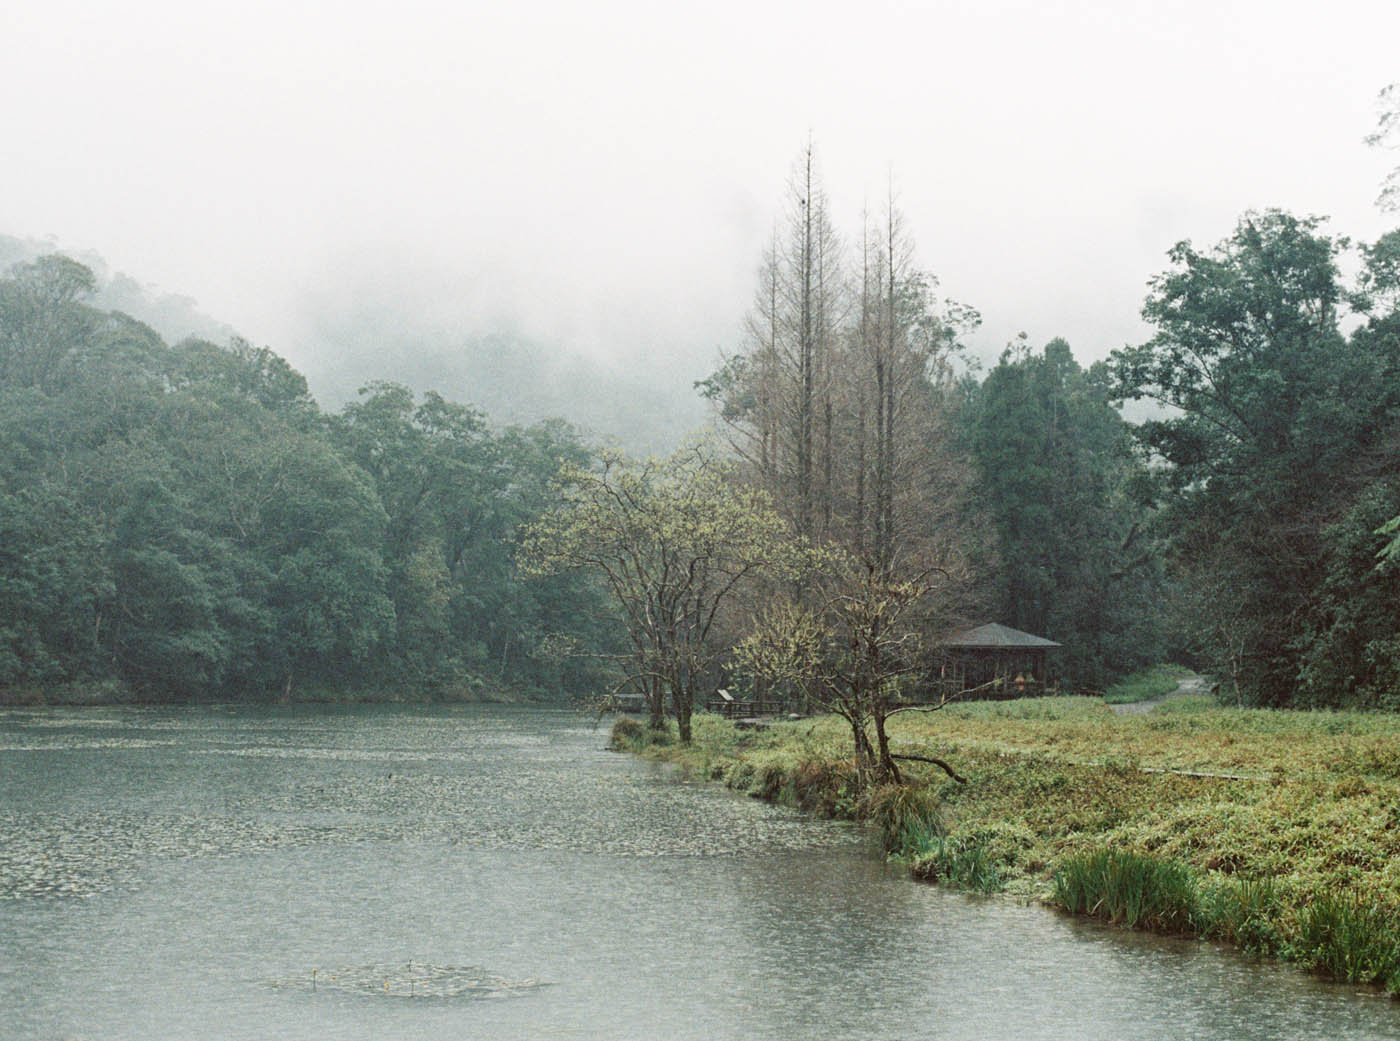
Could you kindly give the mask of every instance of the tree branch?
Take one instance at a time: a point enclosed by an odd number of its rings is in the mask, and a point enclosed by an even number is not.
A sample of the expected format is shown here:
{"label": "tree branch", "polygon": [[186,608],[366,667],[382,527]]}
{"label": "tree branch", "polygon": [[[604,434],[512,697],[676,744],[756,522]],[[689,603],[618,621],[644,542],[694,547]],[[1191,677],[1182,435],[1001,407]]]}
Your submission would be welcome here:
{"label": "tree branch", "polygon": [[941,768],[953,779],[961,784],[967,784],[966,779],[960,775],[944,760],[934,757],[905,753],[898,753],[890,752],[890,758],[899,760],[917,761],[932,764]]}

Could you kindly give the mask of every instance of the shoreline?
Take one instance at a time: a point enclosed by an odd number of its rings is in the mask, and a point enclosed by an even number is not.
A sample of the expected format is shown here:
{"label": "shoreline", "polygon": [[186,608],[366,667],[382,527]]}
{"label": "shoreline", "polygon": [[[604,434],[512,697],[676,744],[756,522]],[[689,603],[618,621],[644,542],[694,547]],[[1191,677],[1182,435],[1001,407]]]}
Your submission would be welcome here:
{"label": "shoreline", "polygon": [[960,786],[938,771],[906,768],[908,786],[861,790],[843,721],[816,718],[742,731],[716,716],[697,716],[695,743],[688,747],[650,735],[633,719],[615,724],[610,747],[677,766],[755,797],[827,817],[871,823],[889,860],[903,864],[912,879],[975,892],[1000,893],[1130,928],[1221,943],[1258,959],[1294,963],[1337,982],[1381,988],[1400,998],[1400,719],[1388,714],[1223,709],[1210,699],[1186,695],[1147,715],[1118,715],[1096,698],[1060,698],[956,705],[918,720],[905,716],[893,737],[907,749],[948,758],[969,780]]}
{"label": "shoreline", "polygon": [[0,689],[0,709],[89,708],[168,708],[231,705],[345,706],[358,704],[401,705],[528,705],[573,707],[579,699],[551,699],[528,692],[505,689],[451,691],[427,694],[385,689],[350,690],[326,687],[313,687],[296,691],[289,696],[276,692],[260,692],[237,696],[227,695],[153,698],[136,696],[128,691],[105,685],[67,685],[56,688],[22,688]]}

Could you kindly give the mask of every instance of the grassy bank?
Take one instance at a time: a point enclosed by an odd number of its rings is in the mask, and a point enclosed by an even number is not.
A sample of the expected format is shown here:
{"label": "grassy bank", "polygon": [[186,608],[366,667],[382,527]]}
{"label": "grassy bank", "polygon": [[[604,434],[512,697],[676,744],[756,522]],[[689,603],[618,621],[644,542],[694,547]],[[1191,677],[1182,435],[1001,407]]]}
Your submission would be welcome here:
{"label": "grassy bank", "polygon": [[844,725],[834,718],[781,723],[761,731],[740,731],[718,717],[698,716],[693,746],[652,739],[636,721],[622,721],[614,733],[616,747],[678,764],[752,795],[827,816],[870,821],[886,849],[918,878],[985,892],[1003,891],[1134,927],[1228,942],[1258,956],[1293,960],[1332,978],[1400,989],[1400,717],[1352,713],[1291,713],[1221,708],[1206,698],[1175,698],[1147,716],[1117,716],[1098,698],[1056,698],[954,706],[929,716],[901,716],[892,733],[898,750],[948,758],[969,781],[960,786],[937,768],[908,764],[909,786],[860,791]]}

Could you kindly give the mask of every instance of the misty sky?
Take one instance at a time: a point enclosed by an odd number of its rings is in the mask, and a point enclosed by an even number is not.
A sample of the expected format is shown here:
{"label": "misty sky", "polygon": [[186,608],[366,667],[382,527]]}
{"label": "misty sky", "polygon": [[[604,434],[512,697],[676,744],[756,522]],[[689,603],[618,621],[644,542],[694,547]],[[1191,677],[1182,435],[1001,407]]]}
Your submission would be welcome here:
{"label": "misty sky", "polygon": [[507,332],[589,356],[652,363],[686,382],[709,370],[720,348],[734,347],[788,174],[810,131],[842,233],[857,236],[864,201],[879,202],[891,173],[925,267],[940,277],[946,293],[984,313],[976,345],[989,359],[1021,329],[1038,342],[1063,334],[1085,362],[1144,334],[1137,317],[1147,282],[1175,240],[1219,241],[1246,208],[1274,206],[1332,216],[1335,231],[1370,240],[1396,223],[1373,207],[1383,172],[1400,157],[1365,147],[1381,87],[1400,78],[1400,2],[1175,0],[877,3],[453,2],[338,3],[74,2],[29,0],[0,9],[0,231],[100,253],[114,269],[197,300],[204,311],[311,371],[334,365],[336,316],[368,308],[386,328],[382,376],[403,344]]}

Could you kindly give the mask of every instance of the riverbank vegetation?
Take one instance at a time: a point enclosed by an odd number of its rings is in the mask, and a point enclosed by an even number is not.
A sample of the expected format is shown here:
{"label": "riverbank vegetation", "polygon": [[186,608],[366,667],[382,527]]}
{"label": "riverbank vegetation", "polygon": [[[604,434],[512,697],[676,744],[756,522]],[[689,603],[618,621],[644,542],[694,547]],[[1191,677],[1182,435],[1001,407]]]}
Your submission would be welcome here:
{"label": "riverbank vegetation", "polygon": [[934,716],[903,715],[890,726],[896,748],[956,761],[966,784],[927,764],[907,763],[904,785],[865,786],[843,720],[827,717],[782,722],[748,731],[713,715],[698,716],[691,745],[656,737],[631,719],[614,727],[613,745],[723,782],[741,792],[824,816],[869,822],[887,854],[903,862],[918,879],[980,892],[1004,892],[1134,927],[1230,943],[1255,956],[1292,960],[1337,980],[1400,986],[1400,716],[1352,712],[1291,713],[1219,706],[1212,698],[1174,698],[1147,716],[1116,716],[1100,699],[1080,697],[955,705]]}

